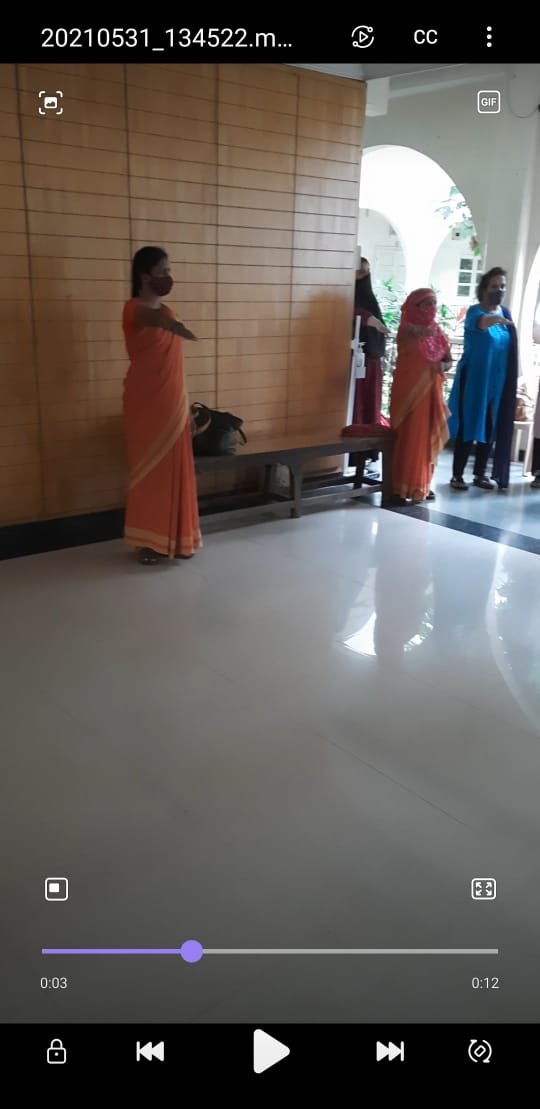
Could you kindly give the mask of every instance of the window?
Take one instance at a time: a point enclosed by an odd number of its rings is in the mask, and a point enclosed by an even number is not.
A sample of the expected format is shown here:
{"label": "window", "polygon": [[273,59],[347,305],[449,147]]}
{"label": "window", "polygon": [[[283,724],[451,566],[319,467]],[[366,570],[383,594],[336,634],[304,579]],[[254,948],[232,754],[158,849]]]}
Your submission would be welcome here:
{"label": "window", "polygon": [[474,260],[470,258],[460,258],[457,292],[458,297],[469,297],[472,291],[474,272]]}

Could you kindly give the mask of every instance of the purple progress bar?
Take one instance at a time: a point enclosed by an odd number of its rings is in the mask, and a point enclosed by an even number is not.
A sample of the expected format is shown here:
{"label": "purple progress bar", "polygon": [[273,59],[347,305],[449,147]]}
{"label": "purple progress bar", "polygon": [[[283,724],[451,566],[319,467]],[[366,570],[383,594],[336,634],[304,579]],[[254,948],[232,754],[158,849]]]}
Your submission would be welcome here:
{"label": "purple progress bar", "polygon": [[180,948],[52,948],[43,948],[41,954],[46,955],[164,955],[180,955],[185,962],[194,963],[201,959],[204,953],[202,945],[198,941],[190,940],[183,943]]}

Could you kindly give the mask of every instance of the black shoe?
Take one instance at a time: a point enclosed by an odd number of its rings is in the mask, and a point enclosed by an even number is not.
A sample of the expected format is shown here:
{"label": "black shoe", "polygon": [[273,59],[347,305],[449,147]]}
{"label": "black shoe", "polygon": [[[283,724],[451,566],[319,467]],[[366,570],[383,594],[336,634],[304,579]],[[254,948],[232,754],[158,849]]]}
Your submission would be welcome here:
{"label": "black shoe", "polygon": [[494,482],[485,476],[481,477],[475,475],[473,481],[473,485],[484,490],[492,490],[496,487]]}

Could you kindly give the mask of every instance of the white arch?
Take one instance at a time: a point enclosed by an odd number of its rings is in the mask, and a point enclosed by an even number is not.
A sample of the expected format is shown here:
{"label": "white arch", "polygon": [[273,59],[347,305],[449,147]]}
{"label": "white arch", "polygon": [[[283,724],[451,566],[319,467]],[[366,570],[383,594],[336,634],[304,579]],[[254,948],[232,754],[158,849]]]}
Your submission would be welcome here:
{"label": "white arch", "polygon": [[437,210],[455,184],[446,171],[432,159],[413,148],[394,145],[369,147],[363,152],[359,207],[373,209],[382,213],[399,233],[405,257],[406,271],[406,285],[409,290],[429,284],[434,259],[449,231],[449,224]]}

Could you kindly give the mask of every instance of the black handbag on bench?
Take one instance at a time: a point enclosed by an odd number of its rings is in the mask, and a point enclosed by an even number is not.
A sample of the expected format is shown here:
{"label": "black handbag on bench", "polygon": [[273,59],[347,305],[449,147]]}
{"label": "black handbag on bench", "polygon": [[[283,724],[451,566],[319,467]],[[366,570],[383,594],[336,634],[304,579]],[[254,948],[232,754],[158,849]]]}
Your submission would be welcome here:
{"label": "black handbag on bench", "polygon": [[242,429],[243,422],[241,418],[229,413],[211,409],[199,402],[191,404],[191,411],[193,442],[193,451],[195,456],[204,456],[235,455],[239,441],[246,443],[247,439]]}

